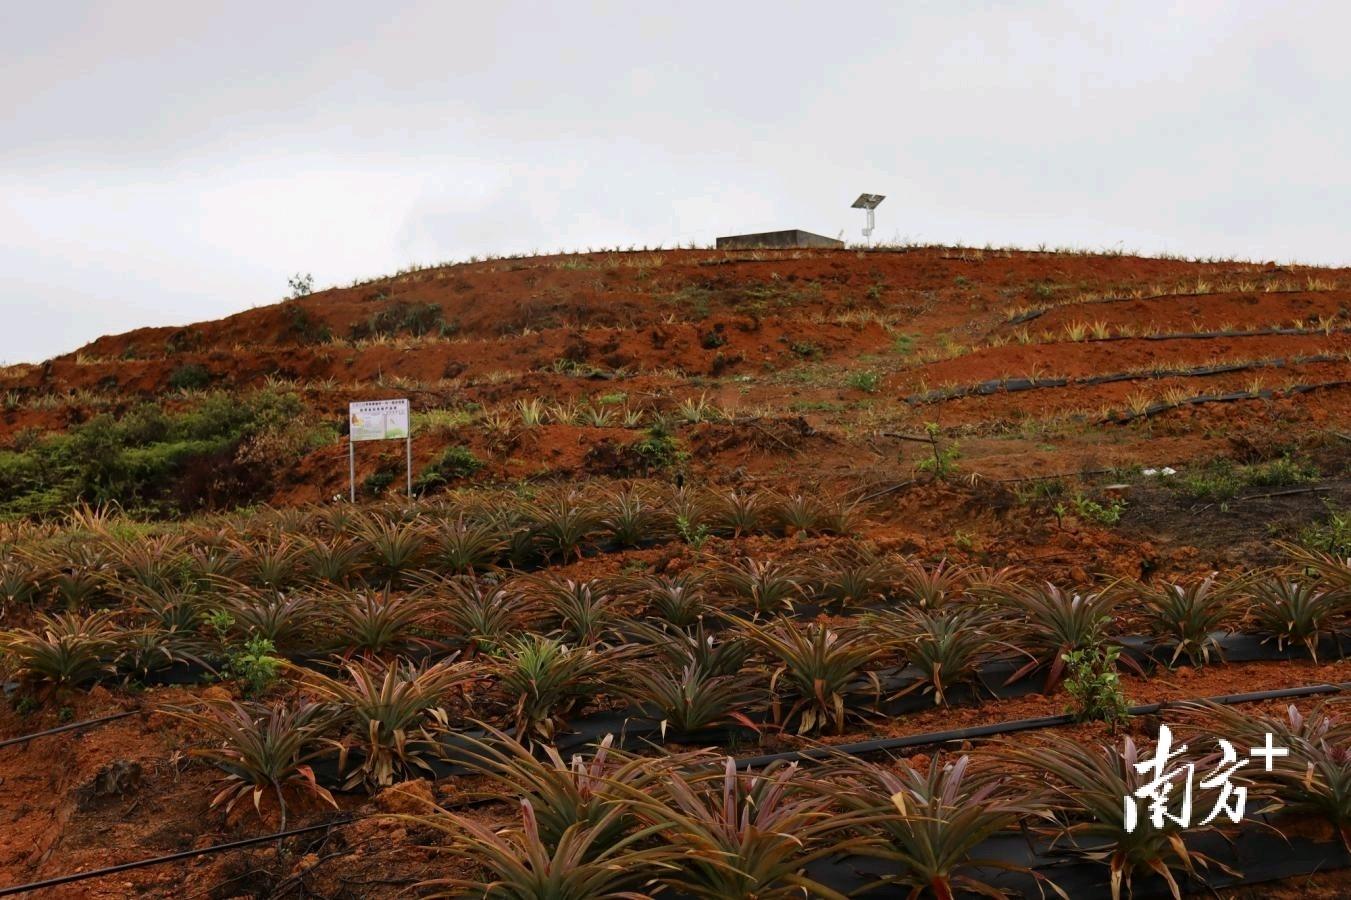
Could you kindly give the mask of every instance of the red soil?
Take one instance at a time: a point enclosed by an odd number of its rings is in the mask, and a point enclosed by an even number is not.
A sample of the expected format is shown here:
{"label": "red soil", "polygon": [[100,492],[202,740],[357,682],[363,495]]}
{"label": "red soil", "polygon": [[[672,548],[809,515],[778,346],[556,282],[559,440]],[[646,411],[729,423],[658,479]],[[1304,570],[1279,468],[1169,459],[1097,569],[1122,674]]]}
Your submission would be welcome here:
{"label": "red soil", "polygon": [[[1187,573],[1272,562],[1273,537],[1289,537],[1324,513],[1323,498],[1344,503],[1351,392],[1340,387],[1286,396],[1279,388],[1351,379],[1346,359],[1214,376],[1143,379],[1094,387],[1076,385],[910,406],[903,398],[920,390],[1007,377],[1080,377],[1153,368],[1349,351],[1348,334],[1069,342],[1064,326],[1100,322],[1146,334],[1310,324],[1350,325],[1351,272],[1248,264],[927,248],[904,252],[813,251],[612,253],[483,262],[421,271],[249,310],[221,321],[111,335],[48,363],[0,370],[0,448],[13,445],[24,430],[57,431],[157,395],[173,407],[194,401],[166,393],[170,377],[188,363],[202,364],[218,387],[243,392],[273,376],[290,379],[313,420],[341,421],[348,399],[410,395],[417,411],[480,404],[510,413],[517,400],[625,396],[624,404],[674,413],[680,400],[704,397],[732,419],[677,427],[688,479],[719,485],[866,498],[861,541],[875,548],[991,565],[1017,565],[1037,576],[1086,585],[1092,578]],[[0,751],[0,885],[264,833],[269,823],[246,817],[228,823],[206,809],[214,774],[180,756],[195,738],[166,716],[148,715]],[[371,819],[287,858],[268,847],[76,884],[48,896],[226,896],[249,891],[251,874],[305,875],[306,888],[326,896],[388,896],[453,864],[418,849],[434,837],[402,822]],[[1288,450],[1315,456],[1323,471],[1322,492],[1204,506],[1147,483],[1128,487],[1124,519],[1114,528],[1017,499],[1003,479],[1086,473],[1140,464],[1184,468],[1218,457],[1270,458]],[[477,422],[422,430],[413,440],[416,470],[453,445],[468,446],[486,465],[474,481],[583,480],[635,476],[617,462],[645,430],[556,424],[498,434]],[[1145,701],[1347,679],[1346,663],[1222,666],[1127,682],[1132,699]],[[338,440],[278,469],[270,485],[275,504],[323,502],[347,489],[346,445]],[[1034,696],[863,724],[848,735],[898,734],[1059,712],[1064,700]],[[437,305],[454,332],[444,338],[350,343],[350,330],[398,302]],[[1175,391],[1185,396],[1244,390],[1259,377],[1275,398],[1181,408],[1129,426],[1099,424],[1100,414]],[[70,700],[72,717],[199,699],[202,688],[135,693],[98,691]],[[586,559],[565,571],[589,576],[640,563],[677,570],[693,561],[692,549],[678,545]],[[958,474],[944,483],[917,469],[932,448],[896,436],[920,434],[931,421],[960,452]],[[709,542],[713,556],[810,554],[835,542],[763,538]],[[125,796],[91,797],[89,785],[115,759],[140,765],[140,785]],[[54,707],[24,718],[0,707],[0,738],[57,725]],[[402,459],[400,446],[363,445],[358,478]],[[363,815],[391,808],[392,799],[348,797],[341,804]],[[1049,310],[1021,326],[1009,322],[1011,311],[1047,306]],[[876,392],[848,377],[859,370],[879,375]],[[1075,298],[1135,293],[1145,298],[1096,303]],[[1082,740],[1106,740],[1097,725],[1071,730]],[[1098,496],[1104,487],[1090,478],[1072,488]],[[1346,880],[1335,875],[1321,882],[1333,897]],[[308,810],[291,824],[314,822],[323,812]],[[444,783],[431,792],[444,797],[462,788]],[[359,855],[326,856],[359,843]],[[313,342],[322,327],[337,339]],[[1199,280],[1218,292],[1196,295]]]}

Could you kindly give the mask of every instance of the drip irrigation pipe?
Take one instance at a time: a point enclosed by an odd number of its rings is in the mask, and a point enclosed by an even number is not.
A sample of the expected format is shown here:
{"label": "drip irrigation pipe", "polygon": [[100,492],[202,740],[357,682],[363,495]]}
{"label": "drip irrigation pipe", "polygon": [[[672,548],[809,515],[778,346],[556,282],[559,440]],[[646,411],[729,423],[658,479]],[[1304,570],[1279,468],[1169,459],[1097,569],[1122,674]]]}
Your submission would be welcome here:
{"label": "drip irrigation pipe", "polygon": [[78,730],[103,724],[116,720],[139,714],[142,710],[136,709],[78,722],[70,723],[50,729],[18,737],[6,739],[0,742],[0,748],[25,743],[37,738]]}
{"label": "drip irrigation pipe", "polygon": [[1313,327],[1277,327],[1246,331],[1217,331],[1173,332],[1154,334],[1116,334],[1101,336],[1087,336],[1077,341],[1068,337],[1064,339],[1036,342],[1040,346],[1073,344],[1078,343],[1102,343],[1122,341],[1161,341],[1235,339],[1250,337],[1295,336],[1330,336],[1351,333],[1351,328],[1343,327],[1328,329]]}
{"label": "drip irrigation pipe", "polygon": [[241,848],[332,828],[353,821],[349,816],[323,823],[201,848],[183,851],[163,856],[140,860],[83,872],[69,874],[26,884],[0,887],[0,897],[53,887],[117,873]]}
{"label": "drip irrigation pipe", "polygon": [[[1111,415],[1099,420],[1098,424],[1127,424],[1137,419],[1148,418],[1178,408],[1214,402],[1229,402],[1260,399],[1265,400],[1275,399],[1278,392],[1264,390],[1253,392],[1244,391],[1217,395],[1202,395],[1186,399],[1178,403],[1155,403],[1139,413],[1128,412],[1118,415]],[[1345,380],[1334,381],[1303,385],[1297,385],[1283,392],[1286,397],[1298,394],[1310,393],[1316,390],[1339,388],[1351,385],[1351,381]]]}
{"label": "drip irrigation pipe", "polygon": [[1018,393],[1040,389],[1072,386],[1089,387],[1122,382],[1157,380],[1173,378],[1201,378],[1252,370],[1345,361],[1345,355],[1314,355],[1199,366],[1182,369],[1153,369],[1077,377],[1062,376],[1037,378],[1031,377],[1015,377],[988,380],[972,385],[931,391],[903,398],[906,403],[912,405],[924,405],[976,396],[987,396],[1003,393]]}
{"label": "drip irrigation pipe", "polygon": [[[956,730],[774,754],[736,760],[738,770],[762,766],[777,760],[793,761],[826,758],[843,753],[856,756],[898,748],[931,745],[972,738],[1065,725],[1073,722],[1072,716],[1060,715]],[[349,816],[322,823],[284,831],[66,875],[20,885],[0,887],[0,897],[49,888],[127,871],[238,849],[349,824],[357,819]],[[1208,698],[1207,702],[1222,705],[1338,693],[1351,687],[1351,683],[1314,685]],[[1129,715],[1148,715],[1188,701],[1168,701],[1131,707]]]}
{"label": "drip irrigation pipe", "polygon": [[[764,766],[776,761],[799,761],[824,759],[839,755],[862,756],[898,749],[906,749],[1027,731],[1066,726],[1075,723],[1071,715],[1056,715],[958,729],[805,749],[738,759],[735,764],[739,770]],[[1282,699],[1340,693],[1351,688],[1351,681],[1337,684],[1322,684],[1185,700],[1177,700],[1133,706],[1126,712],[1132,716],[1151,715],[1189,703],[1205,702],[1223,706]]]}
{"label": "drip irrigation pipe", "polygon": [[[1129,335],[1121,334],[1098,337],[1088,336],[1082,343],[1095,343],[1133,340],[1158,341],[1255,337],[1278,336],[1329,336],[1351,332],[1351,328],[1341,327],[1327,329],[1315,327],[1287,328],[1278,327],[1248,331],[1214,331]],[[1062,341],[1055,343],[1066,343]]]}

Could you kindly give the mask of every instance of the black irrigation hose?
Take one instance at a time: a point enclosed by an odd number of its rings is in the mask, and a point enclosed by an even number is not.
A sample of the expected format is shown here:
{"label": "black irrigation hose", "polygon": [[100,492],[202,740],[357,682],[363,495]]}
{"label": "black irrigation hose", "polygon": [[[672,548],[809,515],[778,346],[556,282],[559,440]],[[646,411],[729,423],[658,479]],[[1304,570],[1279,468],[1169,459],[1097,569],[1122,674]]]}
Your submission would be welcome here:
{"label": "black irrigation hose", "polygon": [[1000,393],[1017,393],[1040,389],[1072,386],[1087,387],[1130,381],[1162,380],[1168,378],[1200,378],[1251,370],[1342,361],[1347,358],[1341,354],[1316,354],[1312,355],[1201,366],[1175,370],[1159,369],[1130,372],[1122,372],[1073,378],[1065,377],[994,379],[963,387],[936,390],[903,398],[909,405],[924,405],[976,396],[988,396]]}
{"label": "black irrigation hose", "polygon": [[69,874],[26,884],[0,887],[0,897],[13,895],[29,891],[38,890],[117,873],[236,849],[327,829],[352,822],[351,817],[344,817],[323,823],[271,834],[179,852],[163,856],[135,861],[83,872]]}
{"label": "black irrigation hose", "polygon": [[6,739],[0,742],[0,748],[25,743],[33,739],[96,726],[116,720],[139,714],[144,710],[135,709],[88,720],[70,723],[50,729],[18,737]]}
{"label": "black irrigation hose", "polygon": [[[980,737],[1067,725],[1074,721],[1069,715],[1036,718],[949,731],[878,740],[738,759],[735,766],[740,770],[761,766],[777,760],[791,761],[827,758],[841,753],[856,756],[915,746],[925,746]],[[48,888],[118,873],[246,847],[327,829],[351,823],[355,819],[348,816],[315,825],[239,840],[52,878],[20,885],[0,887],[0,897]],[[1351,688],[1351,683],[1313,685],[1208,698],[1207,702],[1224,705],[1335,693]],[[1150,715],[1187,701],[1168,701],[1131,707],[1129,715]]]}
{"label": "black irrigation hose", "polygon": [[[764,766],[776,761],[798,761],[826,759],[838,755],[863,756],[895,750],[935,745],[1025,731],[1066,726],[1075,723],[1071,715],[1056,715],[893,738],[876,739],[848,744],[832,745],[738,759],[735,764],[739,770]],[[1133,706],[1127,711],[1130,716],[1153,715],[1165,709],[1192,702],[1207,702],[1219,705],[1230,705],[1288,698],[1340,693],[1351,688],[1351,681],[1338,684],[1322,684],[1229,695],[1195,700],[1179,700]]]}
{"label": "black irrigation hose", "polygon": [[[1247,391],[1216,395],[1202,395],[1185,399],[1177,403],[1156,403],[1137,413],[1128,412],[1103,418],[1097,424],[1127,424],[1138,419],[1151,417],[1178,408],[1216,402],[1229,402],[1259,399],[1268,400],[1276,398],[1276,393],[1268,389],[1254,392]],[[1318,390],[1338,388],[1351,385],[1351,379],[1301,385],[1297,385],[1284,392],[1286,396],[1308,393]]]}
{"label": "black irrigation hose", "polygon": [[1250,331],[1177,332],[1162,334],[1128,335],[1110,335],[1102,337],[1088,337],[1081,343],[1096,343],[1129,340],[1160,341],[1195,339],[1205,340],[1210,339],[1273,336],[1300,336],[1344,334],[1351,333],[1351,328],[1345,327],[1327,329],[1314,327],[1286,328],[1277,327]]}

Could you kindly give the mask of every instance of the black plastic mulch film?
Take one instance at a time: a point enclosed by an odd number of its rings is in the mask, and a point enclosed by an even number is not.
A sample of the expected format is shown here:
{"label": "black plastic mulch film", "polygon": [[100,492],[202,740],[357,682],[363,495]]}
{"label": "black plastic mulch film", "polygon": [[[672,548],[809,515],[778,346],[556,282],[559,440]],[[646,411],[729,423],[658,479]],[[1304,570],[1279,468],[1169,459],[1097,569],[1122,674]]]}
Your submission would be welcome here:
{"label": "black plastic mulch film", "polygon": [[[1250,821],[1234,833],[1192,832],[1184,834],[1186,846],[1241,874],[1236,877],[1215,866],[1203,871],[1205,882],[1183,879],[1183,873],[1174,872],[1185,891],[1255,884],[1351,866],[1351,855],[1340,842],[1320,842],[1302,837],[1285,837],[1261,821]],[[975,848],[970,855],[1032,870],[1053,881],[1072,898],[1110,897],[1108,867],[1058,850],[1047,839],[1001,833]],[[773,762],[821,759],[839,755],[866,756],[1070,725],[1074,720],[1065,714],[740,758],[736,759],[739,770],[758,769]],[[588,717],[573,723],[575,731],[558,742],[560,752],[579,749],[613,733],[619,745],[633,747],[654,744],[661,736],[660,724],[639,710]],[[353,819],[343,818],[312,826],[20,885],[0,886],[0,897],[258,844],[347,824]],[[883,861],[859,857],[826,859],[808,868],[813,878],[843,893],[874,898],[908,897],[908,891],[884,887],[861,893],[863,887],[889,871]],[[1278,648],[1251,635],[1224,635],[1219,642],[1229,662],[1292,659],[1307,655],[1303,648]],[[1209,702],[1226,705],[1340,693],[1351,688],[1349,683],[1313,685],[1207,698]],[[1029,676],[1009,686],[1003,683],[1013,664],[1001,661],[980,670],[985,691],[996,698],[1023,696],[1036,691],[1036,679]],[[1018,896],[1042,896],[1045,888],[1029,873],[992,869],[971,871],[982,880]],[[464,751],[450,735],[437,748],[442,760],[432,762],[434,778],[468,774],[472,771],[453,760]],[[1167,883],[1154,873],[1136,872],[1131,895],[1136,898],[1170,897]],[[930,698],[912,694],[884,707],[890,715],[933,706]],[[1157,664],[1144,639],[1124,639],[1125,653],[1145,664]],[[741,729],[703,731],[698,737],[701,744],[727,743],[741,735]],[[1340,634],[1323,639],[1319,653],[1341,654],[1347,641]],[[1178,703],[1140,704],[1129,709],[1132,716],[1156,714]],[[137,712],[131,711],[52,730],[56,732],[95,726]],[[338,784],[336,764],[314,766],[322,783]],[[907,682],[903,669],[883,679],[884,687]],[[44,732],[8,740],[17,744],[49,733]]]}

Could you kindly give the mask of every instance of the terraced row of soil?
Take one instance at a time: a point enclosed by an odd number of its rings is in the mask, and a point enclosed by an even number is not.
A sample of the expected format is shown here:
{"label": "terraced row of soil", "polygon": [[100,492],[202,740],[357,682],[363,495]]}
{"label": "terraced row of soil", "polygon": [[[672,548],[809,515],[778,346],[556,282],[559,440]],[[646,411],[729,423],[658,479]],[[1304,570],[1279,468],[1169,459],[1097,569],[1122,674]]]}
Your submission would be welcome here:
{"label": "terraced row of soil", "polygon": [[[856,540],[874,550],[997,567],[1011,565],[1062,583],[1087,586],[1122,578],[1176,578],[1277,562],[1276,539],[1294,540],[1351,501],[1347,451],[1351,448],[1351,270],[950,248],[900,251],[636,251],[488,261],[417,271],[245,311],[225,320],[109,336],[46,364],[0,369],[0,451],[16,452],[33,441],[151,401],[171,410],[193,410],[208,390],[241,397],[269,387],[298,395],[305,419],[331,429],[330,438],[293,458],[278,454],[261,499],[277,505],[330,504],[348,488],[347,446],[340,434],[348,400],[409,396],[415,409],[414,468],[419,473],[458,446],[482,464],[439,490],[528,491],[558,484],[694,485],[857,499],[864,523]],[[0,886],[265,832],[256,818],[208,813],[213,774],[180,754],[197,738],[187,726],[152,713],[81,733],[0,749]],[[256,848],[56,889],[48,896],[228,896],[285,887],[284,896],[393,896],[415,881],[466,869],[421,847],[435,835],[375,814],[410,809],[396,794],[339,796],[344,811],[372,817],[289,846]],[[1128,694],[1143,702],[1346,679],[1345,662],[1239,664],[1126,678]],[[0,739],[114,711],[238,695],[233,686],[99,689],[74,696],[67,709],[0,710]],[[1216,462],[1260,465],[1291,457],[1317,472],[1294,486],[1245,488],[1222,503],[1135,470],[1170,465],[1186,476]],[[1067,700],[1056,693],[873,720],[830,742],[1058,713]],[[677,570],[700,554],[680,544],[590,557],[552,570],[577,579],[640,569]],[[356,472],[363,503],[401,490],[402,445],[363,445]],[[771,535],[713,544],[717,554],[801,558],[830,543]],[[140,768],[135,790],[99,794],[93,789],[114,759]],[[639,449],[658,426],[669,430],[678,459],[652,466]],[[996,381],[1021,387],[917,403],[914,395]],[[419,794],[451,803],[473,785],[453,780],[416,785]],[[1123,503],[1113,524],[1077,510],[1075,499]],[[1086,743],[1111,742],[1104,725],[1081,725],[1060,734]],[[1305,896],[1342,896],[1343,877],[1298,885]],[[1122,424],[1119,414],[1202,396],[1216,400],[1172,407]],[[215,459],[181,475],[185,484],[208,481]],[[1251,367],[1197,376],[1184,369],[1242,363]],[[928,461],[951,450],[951,471],[939,475]],[[365,484],[384,469],[400,475],[384,488]],[[804,741],[775,734],[765,747],[787,749]],[[1128,733],[1150,739],[1156,721],[1138,721]],[[323,808],[299,811],[296,822],[323,821]],[[1130,376],[1110,383],[1082,383],[1112,373]],[[172,386],[200,369],[193,388]],[[1034,493],[1044,480],[1062,493]],[[378,325],[394,334],[360,337]]]}

